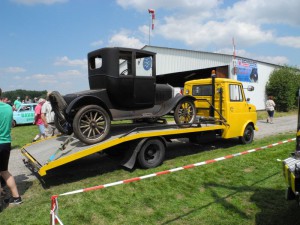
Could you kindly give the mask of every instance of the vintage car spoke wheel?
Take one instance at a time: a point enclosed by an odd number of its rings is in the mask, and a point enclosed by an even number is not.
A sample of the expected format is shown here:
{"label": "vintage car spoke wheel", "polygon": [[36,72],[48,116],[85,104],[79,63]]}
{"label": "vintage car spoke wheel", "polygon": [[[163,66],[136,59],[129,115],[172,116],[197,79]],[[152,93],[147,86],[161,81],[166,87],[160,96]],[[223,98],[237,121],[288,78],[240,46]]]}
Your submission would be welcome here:
{"label": "vintage car spoke wheel", "polygon": [[87,105],[89,106],[85,106],[78,111],[75,116],[73,122],[73,128],[75,136],[81,141],[85,143],[86,144],[94,144],[99,142],[103,140],[107,135],[109,133],[111,122],[110,118],[106,110],[99,106],[95,105]]}
{"label": "vintage car spoke wheel", "polygon": [[165,146],[163,142],[159,139],[148,139],[143,145],[138,155],[138,161],[139,165],[143,168],[152,168],[156,167],[162,163],[164,159],[165,155]]}
{"label": "vintage car spoke wheel", "polygon": [[176,107],[174,113],[174,117],[176,124],[180,127],[190,127],[194,121],[196,116],[196,109],[194,104],[192,100],[188,99],[181,101]]}
{"label": "vintage car spoke wheel", "polygon": [[64,119],[59,119],[61,118],[56,115],[58,114],[55,114],[54,118],[54,122],[55,126],[58,130],[60,132],[63,134],[65,134],[69,135],[73,133],[73,131],[72,124],[71,124]]}
{"label": "vintage car spoke wheel", "polygon": [[242,144],[249,144],[253,141],[254,135],[254,130],[252,125],[247,125],[244,131],[243,136],[242,135],[239,139]]}

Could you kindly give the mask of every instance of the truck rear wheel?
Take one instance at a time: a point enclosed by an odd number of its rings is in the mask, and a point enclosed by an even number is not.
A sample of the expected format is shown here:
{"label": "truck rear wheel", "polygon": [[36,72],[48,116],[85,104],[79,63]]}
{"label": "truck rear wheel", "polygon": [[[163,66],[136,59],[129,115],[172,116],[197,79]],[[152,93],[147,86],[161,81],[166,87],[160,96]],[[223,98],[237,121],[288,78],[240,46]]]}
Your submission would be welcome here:
{"label": "truck rear wheel", "polygon": [[87,105],[80,109],[76,114],[73,121],[73,128],[75,136],[81,141],[86,144],[94,144],[99,142],[103,140],[108,134],[110,129],[111,121],[109,116],[105,109],[97,105]]}
{"label": "truck rear wheel", "polygon": [[194,121],[196,116],[196,109],[194,104],[192,100],[188,99],[183,99],[185,100],[180,101],[178,105],[176,107],[174,113],[174,119],[176,123],[178,126],[183,128],[190,127]]}
{"label": "truck rear wheel", "polygon": [[142,146],[139,152],[138,157],[138,162],[141,167],[146,169],[149,168],[153,168],[159,166],[163,162],[165,155],[165,145],[162,140],[158,139],[148,139]]}
{"label": "truck rear wheel", "polygon": [[248,124],[245,129],[243,135],[244,136],[239,137],[240,142],[243,144],[249,144],[253,141],[254,135],[254,130],[252,125]]}

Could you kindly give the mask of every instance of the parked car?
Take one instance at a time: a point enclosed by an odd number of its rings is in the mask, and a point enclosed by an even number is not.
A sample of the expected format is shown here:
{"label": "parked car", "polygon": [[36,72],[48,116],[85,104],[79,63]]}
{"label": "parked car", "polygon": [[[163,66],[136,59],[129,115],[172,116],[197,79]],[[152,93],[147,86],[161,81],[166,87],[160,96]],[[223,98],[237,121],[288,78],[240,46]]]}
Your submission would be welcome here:
{"label": "parked car", "polygon": [[18,110],[14,111],[13,114],[13,119],[12,126],[14,127],[18,125],[25,124],[32,124],[34,120],[34,116],[35,112],[34,111],[37,104],[38,103],[30,103],[26,104],[21,104],[21,105]]}

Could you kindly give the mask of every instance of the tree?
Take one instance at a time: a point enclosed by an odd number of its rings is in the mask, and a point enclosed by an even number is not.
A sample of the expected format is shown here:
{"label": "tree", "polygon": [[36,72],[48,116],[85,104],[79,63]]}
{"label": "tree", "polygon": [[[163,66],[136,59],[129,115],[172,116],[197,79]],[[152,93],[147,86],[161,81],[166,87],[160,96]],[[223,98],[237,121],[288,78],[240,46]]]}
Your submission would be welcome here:
{"label": "tree", "polygon": [[276,109],[279,111],[288,111],[292,109],[296,106],[296,94],[300,85],[300,71],[296,68],[285,66],[278,69],[275,69],[271,74],[269,80],[266,85],[266,94],[269,96],[273,96],[276,104]]}
{"label": "tree", "polygon": [[46,98],[47,92],[46,90],[42,91],[34,91],[30,90],[16,89],[18,90],[3,92],[3,97],[7,97],[11,102],[15,102],[13,101],[19,96],[23,101],[25,98],[25,96],[28,96],[33,100],[34,97],[41,98]]}

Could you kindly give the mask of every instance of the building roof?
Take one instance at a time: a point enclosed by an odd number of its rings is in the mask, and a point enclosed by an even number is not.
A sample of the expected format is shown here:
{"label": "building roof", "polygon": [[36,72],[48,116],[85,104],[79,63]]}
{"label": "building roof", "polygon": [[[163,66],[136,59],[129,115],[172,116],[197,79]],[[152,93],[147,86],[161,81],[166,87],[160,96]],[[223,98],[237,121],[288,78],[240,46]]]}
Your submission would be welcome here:
{"label": "building roof", "polygon": [[[216,55],[229,57],[233,57],[233,55],[229,54],[222,53],[218,53],[203,51],[199,51],[187,49],[182,49],[166,47],[156,46],[149,45],[145,45],[145,46],[141,48],[144,49],[148,47],[151,48],[163,49],[170,50],[185,51],[189,52],[200,53]],[[259,62],[275,66],[282,67],[282,65],[280,65],[272,63],[259,60],[250,58],[248,58],[236,55],[236,58],[240,58],[250,60],[257,62]]]}

